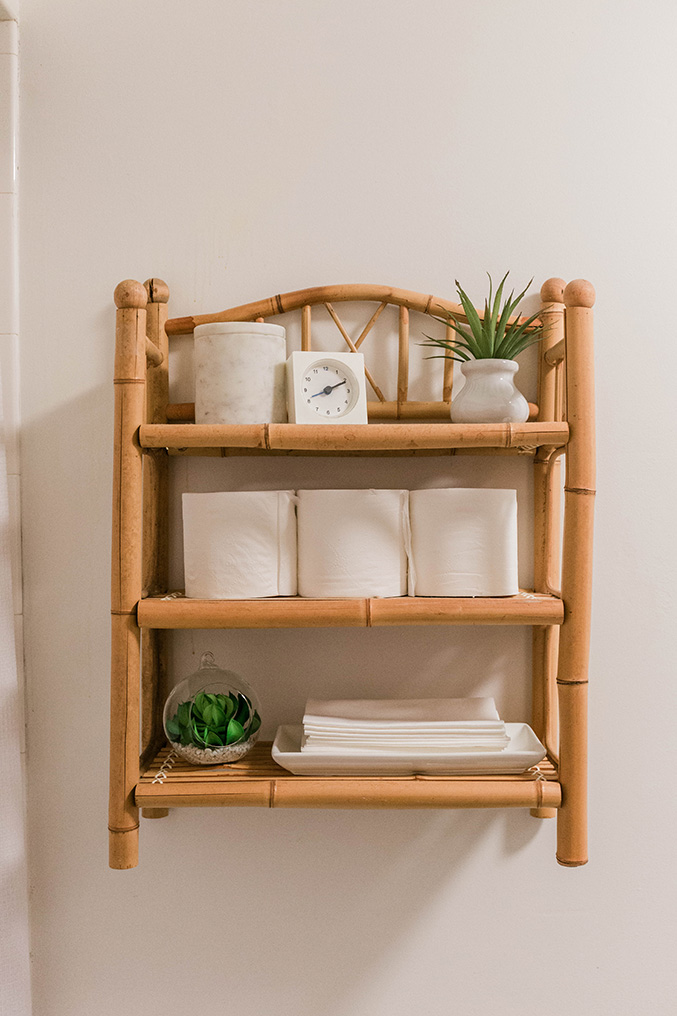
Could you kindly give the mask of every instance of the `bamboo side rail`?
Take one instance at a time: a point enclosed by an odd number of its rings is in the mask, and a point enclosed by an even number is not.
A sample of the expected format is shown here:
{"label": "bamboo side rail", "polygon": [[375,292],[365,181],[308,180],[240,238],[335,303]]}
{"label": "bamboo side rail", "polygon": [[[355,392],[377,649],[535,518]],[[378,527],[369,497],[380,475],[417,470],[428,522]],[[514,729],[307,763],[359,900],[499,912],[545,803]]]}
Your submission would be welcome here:
{"label": "bamboo side rail", "polygon": [[143,448],[208,448],[231,447],[289,450],[343,451],[360,450],[371,451],[467,447],[476,448],[535,448],[539,446],[558,447],[565,445],[568,439],[568,424],[543,421],[523,424],[420,424],[414,428],[405,424],[342,425],[330,424],[320,426],[299,424],[194,425],[187,427],[181,424],[146,424],[141,427],[139,438]]}
{"label": "bamboo side rail", "polygon": [[[165,450],[159,449],[143,457],[143,595],[155,595],[168,591],[168,457]],[[146,317],[146,351],[148,364],[146,386],[146,423],[159,423],[166,419],[169,390],[168,341],[165,331],[169,293],[167,285],[161,279],[149,279],[144,284],[148,298]],[[164,631],[142,628],[141,633],[141,769],[147,764],[165,740],[161,720],[166,681],[166,637]],[[143,809],[143,818],[159,818],[168,816],[167,809]],[[157,355],[149,356],[149,346]]]}
{"label": "bamboo side rail", "polygon": [[[541,592],[552,592],[552,576],[559,571],[561,510],[559,456],[550,449],[539,448],[534,459],[534,588]],[[550,278],[541,288],[541,309],[540,318],[544,326],[544,337],[539,347],[538,396],[539,420],[556,420],[556,364],[564,357],[564,307],[563,298],[565,283],[561,278]],[[534,627],[532,643],[532,727],[544,745],[552,744],[556,736],[555,684],[556,678],[558,628],[551,626]],[[553,809],[531,812],[537,818],[551,818],[557,814]],[[557,349],[557,360],[550,359]]]}
{"label": "bamboo side rail", "polygon": [[138,622],[142,627],[172,629],[273,628],[302,627],[370,627],[404,625],[473,625],[559,625],[563,619],[563,606],[559,599],[546,595],[524,592],[515,596],[498,598],[432,597],[417,597],[318,599],[298,597],[240,600],[201,600],[182,597],[174,598],[150,597],[138,603]]}
{"label": "bamboo side rail", "polygon": [[137,282],[128,279],[115,289],[116,317],[114,457],[111,601],[112,625],[111,656],[111,726],[109,832],[110,864],[113,868],[133,868],[138,862],[138,808],[134,800],[134,790],[139,777],[139,694],[140,634],[136,618],[136,607],[142,589],[142,454],[136,438],[138,428],[145,418],[146,345],[146,290]]}
{"label": "bamboo side rail", "polygon": [[560,727],[560,774],[563,794],[562,807],[558,815],[557,858],[562,865],[577,866],[587,862],[587,695],[592,579],[592,545],[595,478],[593,347],[593,308],[595,295],[592,285],[584,280],[575,280],[567,286],[564,292],[566,341],[567,413],[571,431],[566,459],[564,536],[563,542],[562,586],[565,614],[560,633],[558,676]]}

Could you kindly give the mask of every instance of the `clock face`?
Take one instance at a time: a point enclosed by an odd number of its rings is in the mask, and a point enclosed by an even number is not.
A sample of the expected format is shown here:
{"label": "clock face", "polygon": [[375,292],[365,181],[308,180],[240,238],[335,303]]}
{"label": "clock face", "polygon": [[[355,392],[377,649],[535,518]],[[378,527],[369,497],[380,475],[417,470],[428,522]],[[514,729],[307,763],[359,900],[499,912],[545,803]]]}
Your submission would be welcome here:
{"label": "clock face", "polygon": [[358,352],[323,352],[307,350],[296,350],[291,353],[286,363],[286,384],[289,421],[296,424],[364,424],[368,423],[364,363],[364,356]]}
{"label": "clock face", "polygon": [[355,404],[358,394],[358,382],[352,371],[339,361],[328,358],[315,361],[306,368],[300,378],[300,389],[297,399],[304,404],[309,412],[325,420],[338,419],[350,412]]}

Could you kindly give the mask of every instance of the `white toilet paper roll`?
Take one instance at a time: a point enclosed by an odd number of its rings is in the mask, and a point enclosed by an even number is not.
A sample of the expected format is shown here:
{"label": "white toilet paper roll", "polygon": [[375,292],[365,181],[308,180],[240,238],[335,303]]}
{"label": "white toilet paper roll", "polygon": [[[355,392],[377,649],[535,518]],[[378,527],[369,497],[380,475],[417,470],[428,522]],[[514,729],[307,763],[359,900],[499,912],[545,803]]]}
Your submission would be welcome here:
{"label": "white toilet paper roll", "polygon": [[183,514],[185,589],[187,597],[211,599],[254,598],[297,594],[295,497],[292,491],[249,492],[183,493]]}
{"label": "white toilet paper roll", "polygon": [[429,596],[498,596],[513,595],[518,592],[517,529],[517,498],[515,490],[454,488],[411,491],[410,496],[410,514],[412,553],[409,588],[410,595]]}
{"label": "white toilet paper roll", "polygon": [[299,595],[306,597],[326,598],[339,597],[388,597],[405,595],[407,588],[407,559],[405,547],[408,524],[408,492],[403,490],[298,490],[298,557]]}

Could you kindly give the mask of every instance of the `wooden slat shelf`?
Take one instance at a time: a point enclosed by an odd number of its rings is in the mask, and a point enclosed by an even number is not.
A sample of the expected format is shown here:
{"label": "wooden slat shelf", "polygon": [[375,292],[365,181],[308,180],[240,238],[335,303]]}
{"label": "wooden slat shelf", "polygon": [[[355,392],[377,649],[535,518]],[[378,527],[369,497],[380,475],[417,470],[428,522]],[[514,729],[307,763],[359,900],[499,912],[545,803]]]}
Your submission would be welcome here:
{"label": "wooden slat shelf", "polygon": [[557,772],[551,760],[547,759],[539,764],[539,773],[531,770],[519,775],[439,776],[325,777],[295,776],[276,764],[270,754],[271,742],[259,742],[244,760],[229,765],[215,766],[196,766],[179,759],[167,745],[157,755],[136,786],[135,799],[137,807],[152,808],[196,807],[280,807],[374,809],[387,808],[479,808],[483,807],[556,808],[561,804],[561,791]]}
{"label": "wooden slat shelf", "polygon": [[558,448],[567,444],[569,431],[567,422],[545,422],[515,424],[392,423],[360,425],[249,424],[240,425],[162,424],[142,424],[139,429],[139,441],[142,448],[195,449],[235,449],[284,453],[311,452],[315,454],[365,452],[376,454],[383,452],[410,454],[417,451],[438,450],[441,454],[453,449],[509,449],[530,451],[540,447]]}
{"label": "wooden slat shelf", "polygon": [[197,599],[149,597],[140,601],[137,610],[137,618],[140,628],[179,629],[281,628],[294,627],[373,627],[403,625],[493,624],[498,625],[560,625],[563,620],[563,603],[557,597],[543,593],[521,592],[517,596],[494,598],[460,598],[406,597],[357,599],[314,599],[298,597],[282,597],[248,600],[201,600]]}

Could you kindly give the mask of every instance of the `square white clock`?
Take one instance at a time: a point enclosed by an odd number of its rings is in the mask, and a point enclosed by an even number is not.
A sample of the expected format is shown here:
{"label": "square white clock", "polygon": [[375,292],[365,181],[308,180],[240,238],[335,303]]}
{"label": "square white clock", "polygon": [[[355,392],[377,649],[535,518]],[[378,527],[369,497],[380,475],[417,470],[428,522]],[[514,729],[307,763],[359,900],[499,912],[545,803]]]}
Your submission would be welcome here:
{"label": "square white clock", "polygon": [[364,356],[360,353],[324,353],[317,351],[294,351],[286,361],[287,403],[289,423],[324,423],[367,424],[366,379],[364,369]]}

